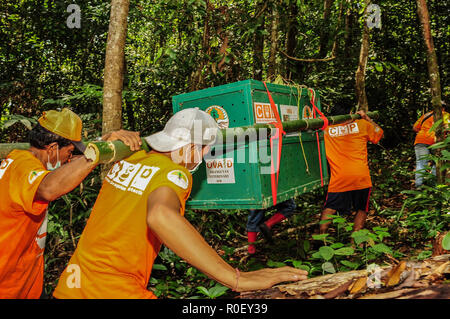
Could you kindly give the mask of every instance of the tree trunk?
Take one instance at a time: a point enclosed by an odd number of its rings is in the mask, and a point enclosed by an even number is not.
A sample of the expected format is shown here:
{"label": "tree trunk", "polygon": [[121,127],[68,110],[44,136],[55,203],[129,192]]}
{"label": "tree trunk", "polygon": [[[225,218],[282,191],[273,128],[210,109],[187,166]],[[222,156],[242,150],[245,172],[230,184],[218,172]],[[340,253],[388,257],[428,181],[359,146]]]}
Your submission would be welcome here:
{"label": "tree trunk", "polygon": [[351,56],[351,50],[350,50],[352,42],[353,42],[352,37],[353,18],[353,14],[351,8],[350,0],[346,0],[346,5],[348,6],[347,11],[345,17],[345,26],[344,47],[344,51],[346,59],[349,60]]}
{"label": "tree trunk", "polygon": [[[210,51],[211,49],[209,45],[210,39],[210,23],[209,25],[211,11],[215,8],[210,4],[209,0],[205,1],[205,17],[203,30],[202,45],[202,53],[201,51],[202,56],[195,70],[191,75],[189,91],[194,91],[204,86],[203,71],[204,68],[209,62],[207,57],[210,55]],[[212,72],[216,75],[216,65],[212,63]]]}
{"label": "tree trunk", "polygon": [[[430,19],[426,0],[417,0],[417,12],[422,28],[427,57],[427,64],[429,76],[433,111],[434,109],[434,121],[435,123],[442,118],[441,91],[439,68],[437,60],[437,57],[431,32]],[[446,171],[444,169],[441,173],[442,162],[438,161],[436,168],[437,180],[438,184],[444,184]],[[439,125],[435,130],[437,142],[442,141],[444,136],[443,135],[442,125]],[[439,148],[437,151],[437,156],[440,157],[441,152]]]}
{"label": "tree trunk", "polygon": [[[296,41],[297,41],[296,35],[298,31],[298,21],[297,23],[298,8],[296,2],[291,2],[289,12],[290,12],[286,38],[286,51],[287,55],[291,56],[295,56]],[[292,71],[295,66],[295,62],[289,59],[286,59],[286,63],[285,78],[290,80],[292,76]]]}
{"label": "tree trunk", "polygon": [[276,59],[278,48],[278,31],[279,17],[279,13],[277,5],[278,5],[276,1],[274,1],[272,11],[271,38],[270,36],[271,41],[270,46],[270,53],[268,61],[267,79],[273,79],[276,73]]}
{"label": "tree trunk", "polygon": [[258,1],[256,5],[256,9],[255,11],[257,14],[256,18],[259,25],[255,31],[255,35],[253,49],[253,79],[262,81],[263,60],[264,40],[264,36],[262,33],[265,27],[265,21],[264,12],[267,5],[264,1]]}
{"label": "tree trunk", "polygon": [[328,47],[327,45],[329,40],[330,34],[329,30],[330,30],[330,23],[331,8],[333,4],[334,0],[324,0],[324,6],[323,19],[322,24],[323,22],[320,38],[320,40],[319,57],[322,58],[326,57],[328,51]]}
{"label": "tree trunk", "polygon": [[[124,73],[124,52],[127,30],[127,20],[129,8],[129,0],[111,0],[111,5],[110,22],[109,26],[106,50],[104,76],[103,99],[103,108],[102,135],[103,135],[122,128],[122,96]],[[104,177],[109,169],[108,165],[102,166],[102,177]]]}
{"label": "tree trunk", "polygon": [[104,76],[103,99],[103,111],[102,134],[107,134],[122,127],[122,95],[124,71],[124,51],[127,29],[127,19],[129,7],[129,0],[111,0],[111,9],[110,20],[106,50]]}
{"label": "tree trunk", "polygon": [[332,48],[332,52],[331,56],[335,56],[338,54],[339,46],[338,34],[341,27],[342,15],[343,13],[344,1],[342,1],[340,2],[338,19],[337,23],[334,36],[334,40]]}
{"label": "tree trunk", "polygon": [[[365,78],[369,49],[369,39],[370,35],[369,32],[369,28],[367,25],[366,19],[364,19],[362,39],[360,52],[359,63],[355,76],[356,83],[355,87],[358,104],[358,110],[364,110],[366,113],[368,110],[368,103],[365,88]],[[365,18],[367,17],[367,8],[370,4],[370,0],[365,0],[366,11],[365,12]]]}

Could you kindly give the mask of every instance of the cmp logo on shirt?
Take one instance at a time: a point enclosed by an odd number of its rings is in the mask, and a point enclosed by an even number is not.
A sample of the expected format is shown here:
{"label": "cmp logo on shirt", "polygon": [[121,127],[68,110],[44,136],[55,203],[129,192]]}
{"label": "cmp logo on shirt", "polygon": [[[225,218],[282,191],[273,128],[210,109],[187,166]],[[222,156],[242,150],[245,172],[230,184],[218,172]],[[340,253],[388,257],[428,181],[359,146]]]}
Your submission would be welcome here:
{"label": "cmp logo on shirt", "polygon": [[348,124],[344,125],[329,127],[328,130],[328,134],[332,137],[339,137],[353,134],[357,134],[360,132],[359,129],[357,122],[353,122]]}
{"label": "cmp logo on shirt", "polygon": [[154,175],[160,168],[139,164],[134,164],[124,161],[120,161],[113,166],[106,177],[106,180],[115,187],[120,189],[124,191],[128,191],[141,195],[148,185],[150,181]]}
{"label": "cmp logo on shirt", "polygon": [[44,173],[46,172],[44,170],[40,171],[36,171],[34,170],[32,171],[31,171],[28,177],[28,181],[30,185],[34,183],[36,179]]}
{"label": "cmp logo on shirt", "polygon": [[185,173],[179,170],[172,170],[174,171],[170,171],[167,175],[168,180],[175,184],[183,189],[187,189],[189,184],[189,181]]}

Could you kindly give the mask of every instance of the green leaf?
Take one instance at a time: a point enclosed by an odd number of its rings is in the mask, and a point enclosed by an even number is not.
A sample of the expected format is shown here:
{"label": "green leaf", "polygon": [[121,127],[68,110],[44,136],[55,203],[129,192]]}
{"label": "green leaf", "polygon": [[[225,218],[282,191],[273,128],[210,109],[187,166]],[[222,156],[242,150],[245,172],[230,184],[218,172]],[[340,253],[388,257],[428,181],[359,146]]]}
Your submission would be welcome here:
{"label": "green leaf", "polygon": [[355,240],[355,244],[358,245],[366,241],[370,241],[370,237],[368,235],[369,231],[366,229],[361,229],[363,230],[356,231],[352,233],[351,237]]}
{"label": "green leaf", "polygon": [[372,246],[372,250],[373,249],[377,252],[383,253],[392,254],[392,250],[387,246],[384,244],[380,243]]}
{"label": "green leaf", "polygon": [[267,264],[268,265],[266,266],[273,267],[277,268],[286,266],[286,264],[282,262],[278,262],[270,260],[268,260]]}
{"label": "green leaf", "polygon": [[310,272],[310,267],[307,265],[299,265],[298,267],[294,267],[296,268],[307,271],[308,272]]}
{"label": "green leaf", "polygon": [[153,266],[153,270],[163,270],[163,271],[167,270],[167,267],[165,265],[161,264],[154,264]]}
{"label": "green leaf", "polygon": [[295,268],[299,268],[302,264],[302,261],[292,260],[292,264]]}
{"label": "green leaf", "polygon": [[328,246],[324,246],[320,247],[319,251],[323,259],[325,259],[327,261],[331,259],[334,255],[334,249]]}
{"label": "green leaf", "polygon": [[358,268],[360,264],[358,263],[353,262],[346,260],[341,260],[340,263],[347,267],[352,268],[350,269],[354,269]]}
{"label": "green leaf", "polygon": [[206,296],[210,297],[208,296],[210,296],[208,289],[202,286],[198,287],[197,286],[197,290]]}
{"label": "green leaf", "polygon": [[209,289],[209,294],[211,298],[216,298],[224,294],[229,288],[226,287],[222,285],[218,284],[215,285],[215,286]]}
{"label": "green leaf", "polygon": [[24,125],[25,125],[28,130],[32,130],[32,125],[30,121],[26,119],[20,119],[20,122]]}
{"label": "green leaf", "polygon": [[448,233],[444,236],[444,237],[442,241],[442,247],[446,250],[450,250],[450,232]]}
{"label": "green leaf", "polygon": [[375,65],[375,67],[376,71],[381,72],[383,71],[383,67],[381,63],[376,62]]}
{"label": "green leaf", "polygon": [[319,259],[323,258],[320,252],[318,251],[314,253],[311,255],[312,258]]}
{"label": "green leaf", "polygon": [[340,243],[335,243],[329,246],[334,249],[338,249],[344,246],[344,244]]}
{"label": "green leaf", "polygon": [[322,269],[326,272],[331,273],[335,273],[336,271],[332,263],[328,262],[326,262],[322,264]]}
{"label": "green leaf", "polygon": [[354,253],[354,249],[350,247],[345,247],[338,249],[333,252],[337,255],[349,256],[353,254]]}
{"label": "green leaf", "polygon": [[312,235],[312,238],[315,240],[323,240],[330,234],[321,234],[317,235]]}
{"label": "green leaf", "polygon": [[432,251],[422,251],[422,253],[421,251],[417,257],[419,260],[423,260],[428,258],[431,257],[432,253]]}

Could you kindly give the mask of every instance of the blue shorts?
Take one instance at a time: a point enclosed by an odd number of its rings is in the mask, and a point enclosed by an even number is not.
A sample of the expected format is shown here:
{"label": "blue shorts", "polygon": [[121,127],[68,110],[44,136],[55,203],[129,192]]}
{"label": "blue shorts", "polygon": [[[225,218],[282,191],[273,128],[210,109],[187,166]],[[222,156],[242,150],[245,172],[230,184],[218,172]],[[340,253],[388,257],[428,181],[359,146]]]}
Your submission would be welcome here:
{"label": "blue shorts", "polygon": [[368,188],[343,192],[328,192],[326,200],[323,208],[329,208],[337,211],[343,214],[348,214],[353,211],[357,211],[361,210],[367,212],[369,208],[369,200],[372,187]]}

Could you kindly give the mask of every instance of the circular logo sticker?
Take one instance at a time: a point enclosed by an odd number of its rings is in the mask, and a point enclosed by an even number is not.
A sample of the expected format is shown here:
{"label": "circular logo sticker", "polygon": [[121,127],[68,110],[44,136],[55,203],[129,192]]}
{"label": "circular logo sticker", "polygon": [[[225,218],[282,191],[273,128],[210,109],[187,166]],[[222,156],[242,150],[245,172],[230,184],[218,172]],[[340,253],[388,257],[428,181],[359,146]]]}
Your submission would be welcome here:
{"label": "circular logo sticker", "polygon": [[207,112],[216,121],[220,129],[228,128],[229,126],[229,118],[227,113],[224,108],[220,106],[214,105],[209,107],[204,111]]}
{"label": "circular logo sticker", "polygon": [[174,171],[170,171],[167,175],[167,179],[176,185],[184,189],[187,189],[189,184],[189,181],[185,173],[180,170],[172,170]]}

